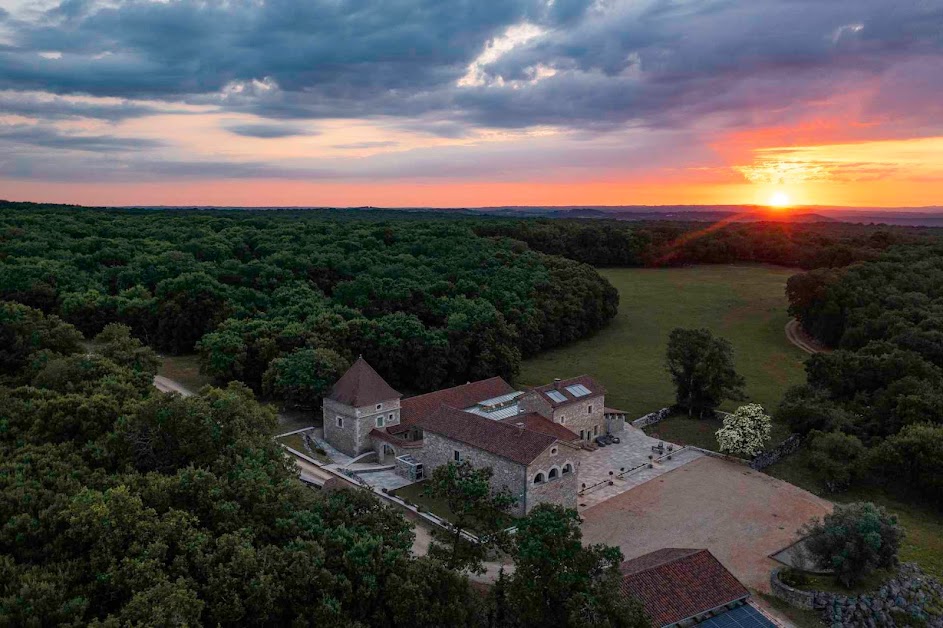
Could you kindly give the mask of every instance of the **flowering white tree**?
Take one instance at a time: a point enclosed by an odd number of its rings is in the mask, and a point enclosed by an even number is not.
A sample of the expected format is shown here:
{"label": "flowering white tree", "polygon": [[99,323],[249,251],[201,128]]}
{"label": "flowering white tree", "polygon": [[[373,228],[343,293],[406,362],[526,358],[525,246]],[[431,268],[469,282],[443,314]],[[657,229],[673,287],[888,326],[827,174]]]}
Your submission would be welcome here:
{"label": "flowering white tree", "polygon": [[726,416],[723,421],[723,426],[715,433],[722,452],[752,458],[762,451],[765,444],[769,440],[771,429],[771,418],[765,412],[762,406],[758,404],[747,404],[740,407],[732,414]]}

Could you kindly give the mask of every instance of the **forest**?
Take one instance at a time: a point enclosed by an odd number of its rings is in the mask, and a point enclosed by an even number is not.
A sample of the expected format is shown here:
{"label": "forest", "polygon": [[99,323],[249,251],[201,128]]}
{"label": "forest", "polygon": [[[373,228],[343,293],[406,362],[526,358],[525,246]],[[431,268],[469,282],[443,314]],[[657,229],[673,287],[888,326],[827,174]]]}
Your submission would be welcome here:
{"label": "forest", "polygon": [[342,212],[191,212],[86,210],[27,206],[0,212],[0,297],[55,314],[91,337],[110,323],[122,323],[149,346],[168,353],[200,352],[203,370],[221,382],[240,380],[255,390],[297,405],[311,405],[358,354],[364,357],[404,391],[424,391],[496,375],[512,378],[523,356],[575,340],[603,327],[617,312],[619,294],[589,265],[533,251],[513,239],[476,236],[470,222],[403,218],[391,220],[365,212],[359,221]]}
{"label": "forest", "polygon": [[[560,509],[534,509],[510,551],[521,577],[507,576],[489,595],[473,589],[465,576],[432,557],[412,557],[413,524],[365,490],[314,491],[299,482],[293,465],[270,436],[276,421],[274,410],[258,403],[249,389],[236,381],[223,388],[207,387],[191,398],[159,393],[151,384],[159,359],[123,325],[109,323],[97,337],[86,339],[73,325],[19,303],[0,303],[0,626],[339,626],[603,626],[643,628],[649,624],[635,601],[609,594],[618,588],[619,549],[600,546],[582,548],[576,516]],[[535,588],[533,572],[562,574]]]}
{"label": "forest", "polygon": [[[892,248],[876,260],[837,269],[818,269],[791,277],[786,286],[791,312],[815,338],[836,350],[814,355],[806,364],[808,384],[788,391],[779,410],[781,418],[788,421],[797,432],[813,435],[811,446],[818,455],[820,468],[842,487],[867,474],[894,480],[903,480],[928,499],[943,503],[943,244],[925,244]],[[829,466],[827,459],[842,460],[842,468]]]}

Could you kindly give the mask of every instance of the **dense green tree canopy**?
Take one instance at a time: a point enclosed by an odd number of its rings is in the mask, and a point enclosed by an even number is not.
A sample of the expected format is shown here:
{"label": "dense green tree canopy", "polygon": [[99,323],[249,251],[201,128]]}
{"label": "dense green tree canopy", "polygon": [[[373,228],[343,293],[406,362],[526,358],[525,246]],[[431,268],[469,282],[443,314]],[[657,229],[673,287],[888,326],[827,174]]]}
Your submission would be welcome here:
{"label": "dense green tree canopy", "polygon": [[[91,337],[113,322],[123,324],[148,345],[174,354],[199,349],[204,370],[222,382],[238,379],[257,392],[267,391],[295,405],[309,404],[324,390],[323,378],[333,376],[339,365],[362,355],[396,386],[407,391],[422,391],[495,375],[513,377],[523,356],[578,339],[603,327],[617,313],[618,293],[591,266],[536,252],[509,238],[477,236],[473,220],[434,219],[416,220],[407,214],[328,211],[289,212],[80,210],[33,206],[0,211],[0,297],[57,314]],[[297,367],[316,361],[320,374],[309,382],[299,377]],[[0,357],[15,364],[22,350],[14,346]]]}

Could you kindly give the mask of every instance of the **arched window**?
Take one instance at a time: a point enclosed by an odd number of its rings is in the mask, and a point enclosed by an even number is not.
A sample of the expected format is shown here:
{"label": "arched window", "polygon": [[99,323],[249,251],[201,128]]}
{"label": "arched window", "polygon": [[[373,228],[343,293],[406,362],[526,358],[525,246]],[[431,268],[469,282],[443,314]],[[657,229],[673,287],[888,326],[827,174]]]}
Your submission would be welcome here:
{"label": "arched window", "polygon": [[535,475],[534,480],[534,484],[540,484],[544,483],[544,475],[541,471]]}
{"label": "arched window", "polygon": [[571,472],[572,472],[572,466],[570,463],[566,463],[563,467],[562,470],[562,474],[567,474]]}
{"label": "arched window", "polygon": [[548,479],[554,479],[558,477],[558,469],[554,467],[549,471],[548,475]]}

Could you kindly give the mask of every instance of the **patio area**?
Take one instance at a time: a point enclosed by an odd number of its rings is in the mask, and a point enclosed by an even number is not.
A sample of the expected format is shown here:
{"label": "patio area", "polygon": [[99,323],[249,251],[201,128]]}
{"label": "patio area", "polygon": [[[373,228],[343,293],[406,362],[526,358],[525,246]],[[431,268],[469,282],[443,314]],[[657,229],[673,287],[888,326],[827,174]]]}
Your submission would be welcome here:
{"label": "patio area", "polygon": [[[587,487],[578,498],[578,510],[585,510],[676,468],[703,456],[701,452],[691,449],[684,449],[648,436],[643,431],[627,425],[624,431],[619,434],[620,443],[610,445],[584,455],[579,471],[579,484]],[[655,457],[652,468],[648,468],[650,454]],[[652,449],[662,444],[664,448],[660,453]],[[674,448],[669,452],[669,445]]]}

